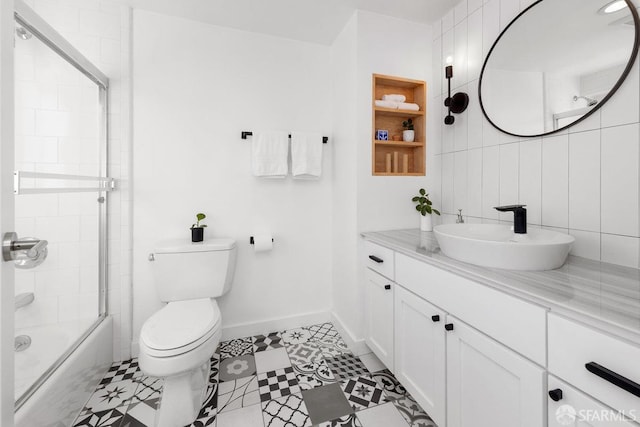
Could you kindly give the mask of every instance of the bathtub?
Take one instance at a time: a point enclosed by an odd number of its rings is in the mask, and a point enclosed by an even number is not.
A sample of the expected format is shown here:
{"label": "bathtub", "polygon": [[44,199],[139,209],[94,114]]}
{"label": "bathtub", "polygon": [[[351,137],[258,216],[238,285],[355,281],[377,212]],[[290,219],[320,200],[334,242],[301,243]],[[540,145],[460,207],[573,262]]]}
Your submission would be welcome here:
{"label": "bathtub", "polygon": [[30,347],[23,351],[15,353],[16,399],[54,365],[60,356],[67,351],[82,334],[93,326],[94,328],[79,345],[50,375],[33,394],[19,400],[21,405],[15,414],[15,427],[50,426],[67,426],[71,424],[102,378],[112,362],[112,320],[108,315],[98,325],[93,325],[96,319],[61,323],[52,325],[20,329],[16,329],[16,335],[29,335],[32,340]]}

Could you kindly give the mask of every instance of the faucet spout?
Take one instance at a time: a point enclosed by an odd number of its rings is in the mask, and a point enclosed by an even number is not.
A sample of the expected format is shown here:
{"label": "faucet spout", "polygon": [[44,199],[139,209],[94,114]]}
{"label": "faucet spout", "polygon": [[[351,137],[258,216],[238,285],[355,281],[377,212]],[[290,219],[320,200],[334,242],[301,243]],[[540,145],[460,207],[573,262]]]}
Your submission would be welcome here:
{"label": "faucet spout", "polygon": [[514,212],[514,233],[519,234],[527,234],[527,219],[525,205],[509,205],[507,206],[493,207],[497,210],[501,212]]}
{"label": "faucet spout", "polygon": [[30,292],[26,293],[21,293],[15,296],[15,308],[16,310],[20,308],[30,304],[34,301],[35,297],[34,298],[34,293]]}

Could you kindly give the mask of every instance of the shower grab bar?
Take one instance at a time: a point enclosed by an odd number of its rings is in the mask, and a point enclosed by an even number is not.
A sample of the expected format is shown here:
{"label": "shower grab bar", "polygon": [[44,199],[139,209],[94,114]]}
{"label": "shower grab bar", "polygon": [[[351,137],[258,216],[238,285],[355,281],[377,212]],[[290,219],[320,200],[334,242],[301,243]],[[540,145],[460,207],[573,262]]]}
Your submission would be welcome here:
{"label": "shower grab bar", "polygon": [[[99,177],[79,175],[60,174],[25,171],[14,171],[14,194],[18,195],[23,194],[67,193],[76,192],[92,192],[111,191],[115,190],[115,179],[107,177]],[[23,188],[23,179],[30,179],[28,178],[37,179],[68,180],[79,181],[91,181],[99,183],[96,187],[73,187],[39,188]]]}

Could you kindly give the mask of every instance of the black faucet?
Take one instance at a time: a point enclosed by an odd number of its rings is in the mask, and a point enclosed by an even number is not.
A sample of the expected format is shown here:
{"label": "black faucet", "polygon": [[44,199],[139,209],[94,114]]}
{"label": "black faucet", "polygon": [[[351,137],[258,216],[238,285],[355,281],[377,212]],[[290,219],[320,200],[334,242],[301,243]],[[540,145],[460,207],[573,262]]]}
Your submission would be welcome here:
{"label": "black faucet", "polygon": [[525,205],[509,205],[507,206],[503,206],[495,207],[493,208],[501,212],[510,212],[510,211],[514,213],[514,233],[519,234],[527,234],[527,219]]}

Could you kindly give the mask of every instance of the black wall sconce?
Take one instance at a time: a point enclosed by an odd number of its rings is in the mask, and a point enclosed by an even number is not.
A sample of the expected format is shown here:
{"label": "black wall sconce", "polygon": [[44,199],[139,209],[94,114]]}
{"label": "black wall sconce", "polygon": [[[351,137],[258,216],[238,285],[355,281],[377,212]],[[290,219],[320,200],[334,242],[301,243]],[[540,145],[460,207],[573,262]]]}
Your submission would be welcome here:
{"label": "black wall sconce", "polygon": [[447,125],[452,125],[455,121],[455,117],[451,113],[459,114],[465,111],[469,102],[469,96],[463,92],[459,92],[451,96],[451,79],[453,76],[453,69],[452,65],[445,66],[445,75],[448,82],[448,97],[445,99],[444,104],[448,109],[448,114],[443,121]]}

